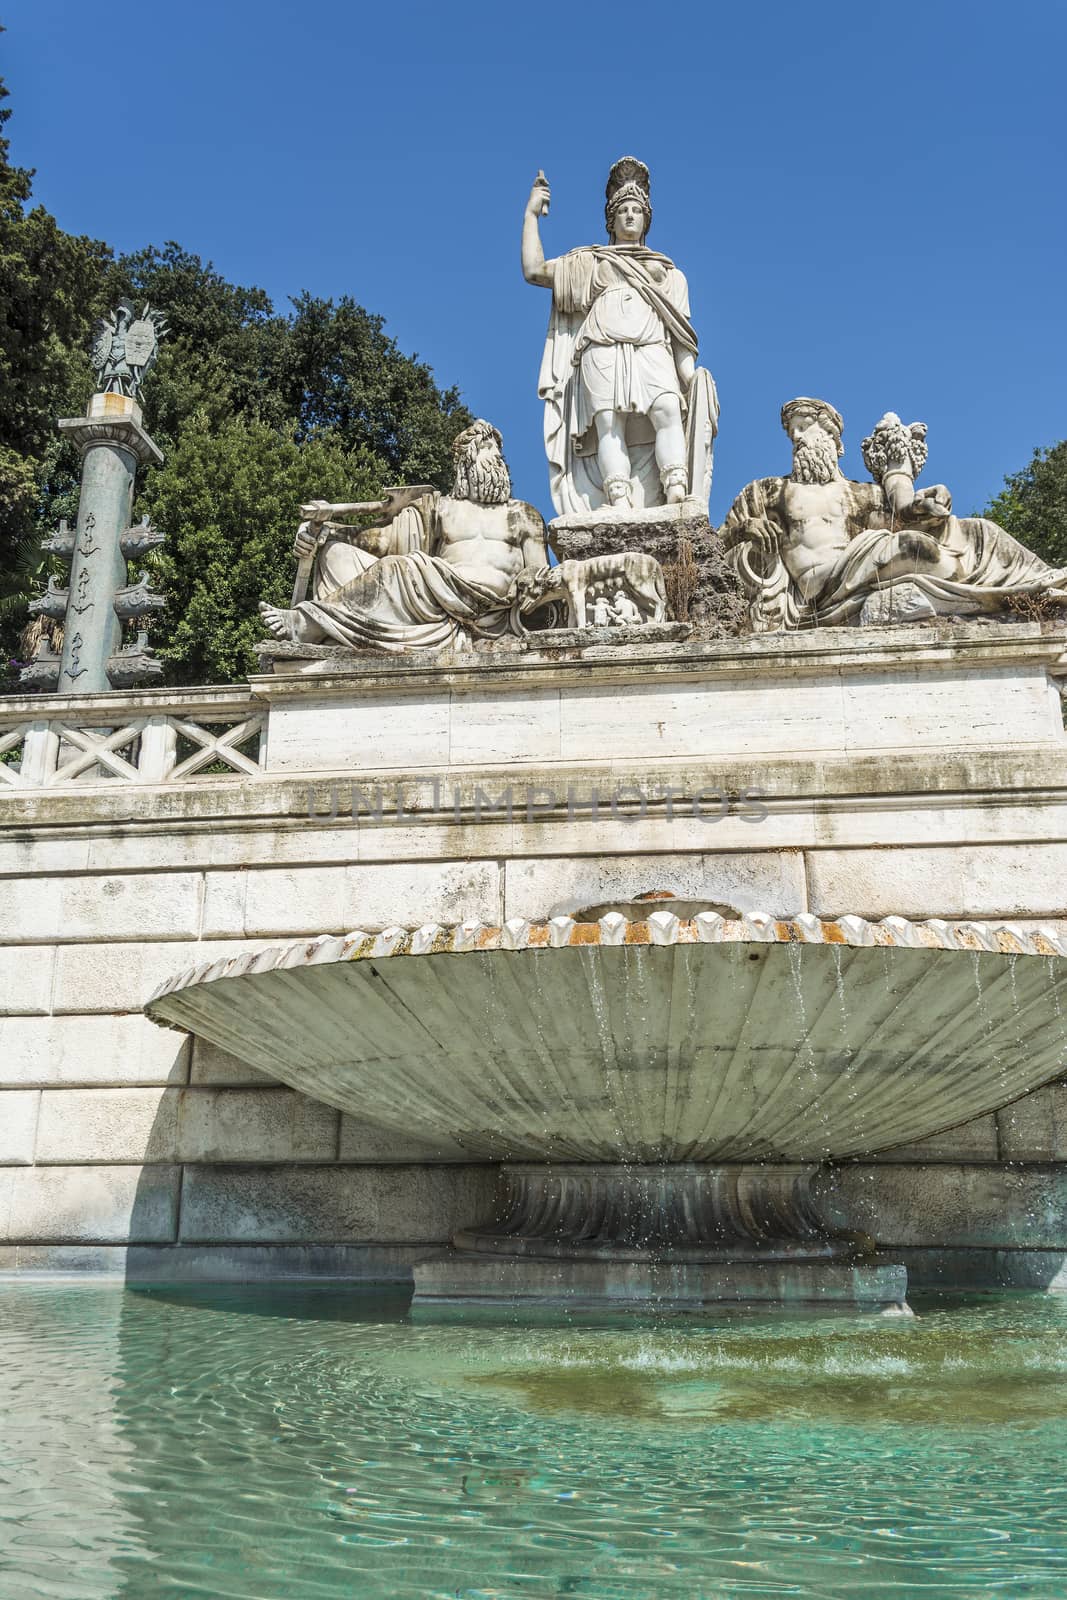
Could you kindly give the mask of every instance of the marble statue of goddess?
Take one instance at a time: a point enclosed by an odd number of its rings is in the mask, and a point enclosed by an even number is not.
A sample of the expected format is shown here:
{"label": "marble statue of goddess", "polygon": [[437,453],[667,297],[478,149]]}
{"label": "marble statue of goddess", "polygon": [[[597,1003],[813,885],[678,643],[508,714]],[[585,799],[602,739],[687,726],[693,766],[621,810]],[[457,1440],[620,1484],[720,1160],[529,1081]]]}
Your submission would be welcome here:
{"label": "marble statue of goddess", "polygon": [[711,374],[696,366],[697,339],[690,320],[687,278],[670,259],[644,244],[652,219],[648,168],[630,156],[614,164],[607,181],[605,219],[610,243],[580,248],[546,261],[540,238],[540,217],[547,211],[551,193],[542,173],[534,183],[525,212],[522,241],[522,267],[527,282],[552,289],[552,308],[538,390],[545,404],[545,436],[554,506],[560,515],[675,504],[694,498],[707,505],[718,404]]}

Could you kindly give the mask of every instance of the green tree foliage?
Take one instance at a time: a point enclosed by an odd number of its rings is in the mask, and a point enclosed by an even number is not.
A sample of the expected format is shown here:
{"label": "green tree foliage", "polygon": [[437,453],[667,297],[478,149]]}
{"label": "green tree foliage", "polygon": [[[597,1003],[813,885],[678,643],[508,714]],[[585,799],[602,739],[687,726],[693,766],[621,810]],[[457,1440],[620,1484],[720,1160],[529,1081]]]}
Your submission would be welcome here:
{"label": "green tree foliage", "polygon": [[[87,346],[102,287],[101,278],[108,252],[102,244],[64,233],[42,206],[28,209],[33,172],[10,164],[8,139],[0,133],[0,566],[6,574],[13,565],[18,547],[33,533],[39,504],[63,454],[53,426],[57,415],[69,412],[72,403],[83,406],[91,385]],[[12,112],[0,103],[0,129],[4,128]],[[9,94],[0,81],[0,102]]]}
{"label": "green tree foliage", "polygon": [[[5,662],[17,653],[27,583],[42,582],[55,561],[35,562],[31,544],[76,510],[78,461],[54,430],[56,417],[82,412],[92,385],[88,356],[93,320],[123,295],[166,312],[170,332],[143,394],[146,424],[168,458],[163,468],[143,475],[137,513],[149,510],[169,542],[147,562],[154,580],[168,595],[168,610],[151,624],[152,643],[166,662],[170,682],[221,681],[241,676],[255,663],[250,645],[262,635],[255,602],[262,597],[286,600],[293,574],[292,538],[302,498],[372,498],[385,483],[425,480],[446,488],[452,480],[451,440],[471,420],[455,389],[440,390],[428,366],[400,352],[378,318],[347,296],[336,302],[302,294],[280,315],[263,289],[230,284],[213,266],[173,242],[114,258],[106,245],[66,234],[42,207],[29,209],[32,173],[10,165],[3,128],[11,112],[0,104],[0,598],[0,649]],[[16,673],[0,671],[0,688],[16,688]]]}
{"label": "green tree foliage", "polygon": [[1029,548],[1055,566],[1067,566],[1067,439],[1047,449],[1036,449],[1027,468],[1006,477],[1004,489],[986,507],[984,514],[1004,527]]}
{"label": "green tree foliage", "polygon": [[446,489],[452,481],[451,443],[457,432],[472,420],[454,387],[441,393],[428,366],[402,354],[383,330],[383,322],[346,296],[336,303],[303,294],[296,298],[287,341],[274,351],[280,358],[273,380],[305,438],[335,431],[350,448],[367,447],[387,463],[395,481],[430,482]]}
{"label": "green tree foliage", "polygon": [[185,421],[196,415],[204,427],[217,426],[237,415],[282,428],[292,415],[270,378],[279,358],[275,352],[288,338],[288,320],[277,315],[265,290],[231,285],[212,266],[172,241],[160,249],[152,247],[120,257],[108,272],[106,298],[108,305],[127,295],[138,307],[147,302],[166,313],[169,331],[142,397],[146,423],[164,451],[177,440]]}
{"label": "green tree foliage", "polygon": [[158,630],[158,646],[171,682],[223,682],[242,677],[257,665],[253,645],[264,636],[256,605],[261,598],[288,605],[295,571],[292,550],[296,506],[314,496],[336,499],[373,497],[383,481],[384,465],[367,450],[348,451],[335,434],[300,443],[291,424],[284,431],[245,417],[231,417],[218,426],[210,426],[207,413],[194,413],[185,420],[164,466],[148,476],[142,502],[156,525],[168,530],[168,541],[152,558],[152,576],[170,598],[166,624]]}
{"label": "green tree foliage", "polygon": [[369,449],[385,464],[392,479],[434,482],[445,488],[451,481],[451,440],[471,419],[454,388],[441,392],[428,366],[403,354],[383,330],[383,321],[346,296],[337,303],[300,294],[289,316],[278,316],[264,290],[231,285],[209,264],[170,241],[162,250],[151,248],[119,258],[109,273],[109,302],[124,294],[166,310],[170,331],[145,392],[146,418],[163,449],[177,437],[185,418],[201,413],[210,427],[235,414],[281,428],[293,423],[298,443],[334,434],[347,449]]}

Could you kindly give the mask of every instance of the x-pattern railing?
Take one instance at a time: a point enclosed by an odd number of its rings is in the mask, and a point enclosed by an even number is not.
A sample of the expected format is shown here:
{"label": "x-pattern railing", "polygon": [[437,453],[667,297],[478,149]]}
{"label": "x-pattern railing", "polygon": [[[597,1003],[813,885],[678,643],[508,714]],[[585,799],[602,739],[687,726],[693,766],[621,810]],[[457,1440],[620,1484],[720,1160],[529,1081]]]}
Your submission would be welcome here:
{"label": "x-pattern railing", "polygon": [[[218,774],[218,769],[247,776],[259,775],[265,714],[248,714],[244,708],[227,716],[210,711],[199,721],[167,713],[123,718],[120,726],[85,725],[57,715],[0,726],[0,784],[19,789],[120,782],[140,784],[202,781]],[[191,754],[182,753],[181,742],[195,747]]]}
{"label": "x-pattern railing", "polygon": [[[139,737],[147,719],[138,720],[117,730],[78,729],[65,724],[56,730],[60,741],[60,754],[52,781],[58,783],[74,781],[97,766],[116,777],[137,782],[138,772],[136,763],[123,758],[118,752],[133,745]],[[69,759],[63,759],[68,749],[81,752]]]}
{"label": "x-pattern railing", "polygon": [[179,734],[201,747],[195,753],[176,765],[169,774],[170,781],[176,781],[195,774],[206,766],[222,761],[233,770],[255,776],[259,771],[258,762],[250,759],[237,748],[262,732],[264,719],[262,715],[250,717],[238,724],[214,733],[208,728],[176,718],[168,719]]}
{"label": "x-pattern railing", "polygon": [[22,753],[22,749],[30,723],[22,722],[0,731],[0,784],[6,784],[10,786],[21,786],[23,782],[20,764],[17,758]]}

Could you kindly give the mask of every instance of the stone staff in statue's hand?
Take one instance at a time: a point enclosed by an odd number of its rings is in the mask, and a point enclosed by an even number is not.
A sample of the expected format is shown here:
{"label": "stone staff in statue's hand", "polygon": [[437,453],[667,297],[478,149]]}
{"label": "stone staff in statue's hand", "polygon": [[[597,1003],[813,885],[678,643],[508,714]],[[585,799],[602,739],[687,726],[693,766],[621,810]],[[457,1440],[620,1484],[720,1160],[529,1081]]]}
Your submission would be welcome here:
{"label": "stone staff in statue's hand", "polygon": [[321,527],[339,517],[385,513],[390,520],[407,507],[428,495],[435,493],[433,486],[425,484],[393,486],[383,489],[381,498],[373,501],[337,503],[320,500],[311,501],[300,506],[300,515],[308,523]]}
{"label": "stone staff in statue's hand", "polygon": [[550,209],[551,195],[550,187],[543,170],[539,170],[533,184],[527,204],[527,211],[538,217],[547,215]]}
{"label": "stone staff in statue's hand", "polygon": [[306,598],[316,554],[329,533],[339,531],[334,519],[347,516],[374,515],[384,516],[390,522],[405,508],[436,492],[431,484],[389,486],[383,490],[381,498],[373,501],[339,503],[316,500],[300,505],[301,521],[294,540],[294,552],[298,561],[292,603],[294,607]]}

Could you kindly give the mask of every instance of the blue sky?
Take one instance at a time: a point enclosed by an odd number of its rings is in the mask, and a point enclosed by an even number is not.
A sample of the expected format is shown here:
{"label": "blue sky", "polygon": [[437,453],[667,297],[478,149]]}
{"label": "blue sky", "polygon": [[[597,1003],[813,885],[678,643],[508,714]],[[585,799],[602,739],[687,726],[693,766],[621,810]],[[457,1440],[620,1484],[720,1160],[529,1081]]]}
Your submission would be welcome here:
{"label": "blue sky", "polygon": [[362,5],[355,0],[185,0],[106,10],[73,0],[6,0],[0,66],[11,93],[13,158],[38,169],[34,193],[66,227],[129,249],[172,238],[209,259],[231,280],[264,286],[281,308],[298,291],[353,297],[386,318],[388,330],[502,429],[517,491],[550,514],[536,378],[548,309],[546,292],[524,284],[517,262],[521,216],[532,177],[543,166],[554,189],[544,234],[548,254],[602,239],[603,184],[612,159],[632,152],[651,166],[655,219],[650,241],[687,273],[703,362],[714,372],[723,404],[711,511],[717,522],[745,481],[787,469],[788,445],[776,419],[781,402],[801,392],[830,399],[846,417],[846,470],[863,477],[858,441],[886,408],[929,423],[928,480],[948,483],[961,513],[977,509],[1038,446],[1067,436],[1067,209],[1065,205],[1067,10],[1064,0],[927,0],[921,7],[838,0],[543,6]]}

